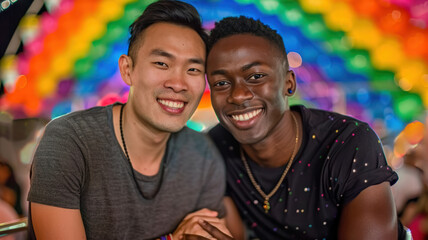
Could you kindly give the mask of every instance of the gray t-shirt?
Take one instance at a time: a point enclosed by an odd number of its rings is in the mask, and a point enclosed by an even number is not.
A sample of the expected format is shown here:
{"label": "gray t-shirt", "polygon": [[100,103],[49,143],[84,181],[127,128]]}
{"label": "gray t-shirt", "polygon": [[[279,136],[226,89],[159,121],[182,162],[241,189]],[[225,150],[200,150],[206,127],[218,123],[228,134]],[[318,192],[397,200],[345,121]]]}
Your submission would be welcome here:
{"label": "gray t-shirt", "polygon": [[115,136],[112,118],[112,105],[105,107],[98,107],[69,114],[51,121],[47,126],[43,137],[35,153],[32,169],[31,186],[28,199],[31,202],[71,209],[80,209],[86,233],[87,239],[151,239],[172,232],[187,214],[203,208],[207,208],[218,211],[220,216],[225,216],[222,200],[225,190],[225,176],[224,163],[212,142],[203,134],[184,127],[181,131],[172,134],[167,144],[167,149],[159,173],[154,176],[146,176],[134,171],[140,189],[148,199],[141,196],[133,179],[130,165]]}

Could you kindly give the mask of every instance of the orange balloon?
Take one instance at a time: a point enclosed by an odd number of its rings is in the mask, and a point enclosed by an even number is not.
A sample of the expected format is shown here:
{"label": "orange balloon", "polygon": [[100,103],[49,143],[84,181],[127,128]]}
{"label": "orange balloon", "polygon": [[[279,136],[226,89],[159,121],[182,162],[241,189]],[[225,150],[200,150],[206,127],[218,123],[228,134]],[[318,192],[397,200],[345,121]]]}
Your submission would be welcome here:
{"label": "orange balloon", "polygon": [[408,124],[403,131],[404,136],[407,141],[412,145],[417,144],[423,139],[424,135],[425,128],[424,124],[418,121],[415,121]]}
{"label": "orange balloon", "polygon": [[68,33],[74,32],[78,30],[79,25],[81,22],[81,15],[74,11],[71,11],[62,15],[58,18],[58,27],[56,31],[56,33],[59,33],[60,32],[64,34],[64,33],[68,35]]}
{"label": "orange balloon", "polygon": [[41,103],[40,99],[34,98],[33,99],[29,99],[24,106],[24,109],[26,113],[29,117],[35,117],[40,113],[41,109]]}
{"label": "orange balloon", "polygon": [[15,85],[15,89],[22,89],[26,87],[27,85],[27,79],[25,75],[20,75],[16,80]]}
{"label": "orange balloon", "polygon": [[381,7],[378,2],[379,1],[369,0],[351,0],[350,4],[351,4],[357,14],[363,16],[373,18],[373,19],[380,15],[381,11],[382,13]]}
{"label": "orange balloon", "polygon": [[394,142],[394,152],[395,156],[400,158],[404,156],[410,148],[411,146],[404,136],[403,132],[401,132],[396,138]]}
{"label": "orange balloon", "polygon": [[46,57],[50,55],[48,55],[44,53],[36,55],[30,59],[29,64],[29,72],[27,76],[30,75],[34,78],[35,78],[45,71],[46,68],[45,65],[50,62],[50,57]]}
{"label": "orange balloon", "polygon": [[55,33],[57,32],[49,34],[45,37],[44,43],[43,52],[47,52],[49,54],[55,55],[59,52],[60,52],[65,48],[67,40],[65,31],[63,32]]}

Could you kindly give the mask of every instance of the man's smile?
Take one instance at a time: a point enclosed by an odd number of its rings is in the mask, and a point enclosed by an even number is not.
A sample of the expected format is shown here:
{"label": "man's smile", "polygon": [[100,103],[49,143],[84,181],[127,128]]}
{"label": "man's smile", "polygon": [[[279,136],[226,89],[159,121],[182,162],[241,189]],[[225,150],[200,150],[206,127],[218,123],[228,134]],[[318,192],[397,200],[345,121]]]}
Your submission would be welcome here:
{"label": "man's smile", "polygon": [[263,109],[255,109],[257,110],[253,110],[253,111],[241,114],[232,114],[230,115],[234,120],[239,121],[248,121],[254,118],[260,114],[262,110]]}
{"label": "man's smile", "polygon": [[163,109],[169,113],[175,114],[179,114],[183,112],[185,108],[186,102],[178,100],[164,99],[157,99],[157,101],[162,108]]}

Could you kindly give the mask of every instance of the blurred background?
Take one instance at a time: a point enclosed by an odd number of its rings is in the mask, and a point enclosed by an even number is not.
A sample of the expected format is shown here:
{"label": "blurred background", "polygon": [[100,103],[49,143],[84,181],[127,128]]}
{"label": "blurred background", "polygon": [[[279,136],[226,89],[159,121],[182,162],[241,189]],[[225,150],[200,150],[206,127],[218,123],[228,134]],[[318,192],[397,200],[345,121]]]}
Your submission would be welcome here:
{"label": "blurred background", "polygon": [[[291,68],[295,71],[298,82],[298,89],[290,104],[302,104],[349,115],[369,123],[382,140],[389,163],[399,174],[404,188],[395,187],[394,193],[399,202],[396,207],[401,212],[410,200],[425,192],[425,174],[428,143],[424,139],[426,131],[428,100],[428,0],[184,0],[195,6],[201,14],[205,29],[211,29],[222,17],[244,15],[259,19],[278,31],[284,40]],[[128,27],[152,0],[0,0],[0,162],[4,162],[11,166],[17,183],[20,187],[22,208],[18,215],[26,216],[26,194],[28,190],[29,172],[33,151],[45,125],[51,119],[73,111],[126,100],[129,89],[121,80],[117,64],[120,55],[127,52]],[[198,109],[187,125],[201,132],[218,122],[212,109],[207,87]],[[406,167],[417,171],[419,187],[410,194],[401,189],[409,189],[405,171]]]}

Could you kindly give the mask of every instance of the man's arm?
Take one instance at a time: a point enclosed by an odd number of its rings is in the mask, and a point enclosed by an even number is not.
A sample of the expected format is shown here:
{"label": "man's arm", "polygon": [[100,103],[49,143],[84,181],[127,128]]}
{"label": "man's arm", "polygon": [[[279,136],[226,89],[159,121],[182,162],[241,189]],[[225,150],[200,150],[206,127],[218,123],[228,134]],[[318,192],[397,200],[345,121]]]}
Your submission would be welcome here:
{"label": "man's arm", "polygon": [[37,239],[49,240],[64,239],[62,240],[86,239],[85,231],[83,223],[79,209],[68,209],[51,206],[35,203],[31,203],[31,216],[33,224],[34,231]]}
{"label": "man's arm", "polygon": [[356,198],[344,206],[340,218],[338,233],[338,239],[344,239],[348,240],[359,239],[371,239],[386,240],[397,239],[398,232],[396,211],[395,210],[395,205],[393,200],[389,182],[384,182],[380,184],[371,186],[362,191]]}
{"label": "man's arm", "polygon": [[225,218],[227,227],[234,238],[234,239],[241,240],[245,239],[245,230],[244,225],[235,204],[231,198],[226,196],[223,200],[226,210],[226,216]]}

